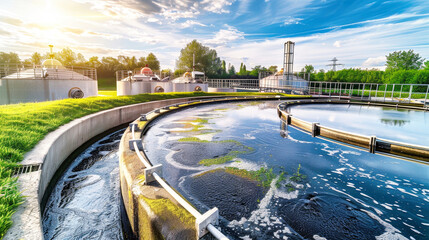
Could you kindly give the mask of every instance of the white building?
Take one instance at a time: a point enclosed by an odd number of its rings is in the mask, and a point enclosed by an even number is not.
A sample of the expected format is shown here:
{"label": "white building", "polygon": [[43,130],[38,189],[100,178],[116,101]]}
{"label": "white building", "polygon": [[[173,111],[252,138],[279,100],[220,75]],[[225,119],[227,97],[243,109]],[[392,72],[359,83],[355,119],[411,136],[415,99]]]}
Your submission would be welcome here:
{"label": "white building", "polygon": [[79,67],[65,67],[57,60],[53,59],[49,59],[44,61],[41,66],[26,66],[19,64],[4,64],[0,66],[0,104],[10,104],[26,102],[34,102],[49,101],[70,98],[80,98],[84,97],[97,96],[98,90],[96,69]]}

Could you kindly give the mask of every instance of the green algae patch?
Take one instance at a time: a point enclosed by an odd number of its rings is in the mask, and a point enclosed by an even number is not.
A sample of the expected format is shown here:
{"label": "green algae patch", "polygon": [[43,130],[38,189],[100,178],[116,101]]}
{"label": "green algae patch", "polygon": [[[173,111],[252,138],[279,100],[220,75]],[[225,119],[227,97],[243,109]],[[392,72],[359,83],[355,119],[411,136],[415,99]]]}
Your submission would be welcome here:
{"label": "green algae patch", "polygon": [[190,214],[186,209],[179,207],[172,202],[171,200],[167,199],[151,199],[141,196],[139,197],[144,200],[149,206],[154,213],[164,222],[165,221],[169,221],[172,216],[178,218],[186,227],[190,228],[194,228],[195,224],[195,217]]}
{"label": "green algae patch", "polygon": [[203,140],[202,140],[196,137],[185,137],[180,139],[177,141],[182,142],[195,142],[204,143],[208,143],[211,141]]}
{"label": "green algae patch", "polygon": [[204,159],[199,162],[199,164],[201,164],[205,166],[208,166],[222,164],[233,160],[236,156],[237,155],[228,155],[219,157],[215,158],[209,159]]}
{"label": "green algae patch", "polygon": [[190,122],[202,124],[212,124],[208,122],[210,120],[207,118],[197,118],[197,119],[190,121]]}
{"label": "green algae patch", "polygon": [[260,183],[264,188],[268,188],[273,180],[276,178],[276,174],[273,173],[273,169],[272,168],[268,169],[264,168],[261,168],[257,171],[249,171],[244,169],[240,169],[235,167],[226,167],[225,170],[228,173],[252,180],[260,182]]}

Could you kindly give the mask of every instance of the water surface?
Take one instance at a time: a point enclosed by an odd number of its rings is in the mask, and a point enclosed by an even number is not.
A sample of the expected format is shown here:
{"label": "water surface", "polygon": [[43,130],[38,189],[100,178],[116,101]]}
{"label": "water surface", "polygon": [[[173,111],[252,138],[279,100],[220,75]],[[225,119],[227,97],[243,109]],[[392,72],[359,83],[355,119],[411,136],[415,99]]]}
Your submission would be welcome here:
{"label": "water surface", "polygon": [[317,122],[325,126],[330,127],[363,135],[371,136],[375,136],[386,139],[425,146],[429,146],[429,112],[403,109],[388,108],[384,107],[341,104],[303,104],[289,107],[288,110],[292,115],[306,121],[313,122]]}
{"label": "water surface", "polygon": [[[374,154],[315,138],[289,126],[286,133],[282,133],[275,108],[279,101],[270,102],[230,103],[199,106],[164,116],[155,122],[145,136],[146,153],[153,164],[163,163],[163,174],[167,181],[203,212],[213,207],[218,207],[221,214],[221,230],[234,239],[429,239],[429,233],[429,167],[425,165]],[[233,167],[250,171],[256,171],[264,168],[273,172],[276,177],[266,188],[252,181],[223,172],[225,167]],[[204,159],[218,159],[233,154],[235,150],[231,142],[235,142],[236,146],[245,146],[252,151],[243,151],[225,163],[216,165],[206,166],[199,162]],[[298,180],[291,178],[299,169],[299,173],[307,177]],[[356,130],[364,131],[368,124],[355,125]],[[282,172],[286,172],[285,179],[276,184]],[[245,192],[251,192],[254,197],[246,196]],[[185,141],[196,137],[199,141]],[[407,117],[413,122],[414,114]],[[392,109],[385,113],[390,116]]]}

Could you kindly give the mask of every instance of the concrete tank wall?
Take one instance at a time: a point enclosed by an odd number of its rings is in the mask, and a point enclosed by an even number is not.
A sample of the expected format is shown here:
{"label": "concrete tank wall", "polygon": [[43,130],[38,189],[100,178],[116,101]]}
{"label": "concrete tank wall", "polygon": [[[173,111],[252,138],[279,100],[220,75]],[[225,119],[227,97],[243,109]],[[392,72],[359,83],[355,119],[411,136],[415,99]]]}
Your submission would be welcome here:
{"label": "concrete tank wall", "polygon": [[55,100],[68,98],[68,95],[71,88],[76,87],[80,88],[84,92],[84,97],[97,96],[98,90],[97,81],[93,80],[58,80],[28,79],[0,79],[0,104],[11,104],[25,102],[37,102]]}
{"label": "concrete tank wall", "polygon": [[236,92],[236,89],[230,88],[217,88],[209,87],[208,90],[208,92]]}
{"label": "concrete tank wall", "polygon": [[196,87],[201,87],[201,91],[208,92],[208,85],[201,83],[180,83],[164,82],[160,82],[152,81],[154,82],[136,81],[132,82],[126,81],[117,81],[117,96],[134,95],[146,93],[153,93],[157,92],[157,89],[162,88],[164,92],[191,92],[196,91]]}

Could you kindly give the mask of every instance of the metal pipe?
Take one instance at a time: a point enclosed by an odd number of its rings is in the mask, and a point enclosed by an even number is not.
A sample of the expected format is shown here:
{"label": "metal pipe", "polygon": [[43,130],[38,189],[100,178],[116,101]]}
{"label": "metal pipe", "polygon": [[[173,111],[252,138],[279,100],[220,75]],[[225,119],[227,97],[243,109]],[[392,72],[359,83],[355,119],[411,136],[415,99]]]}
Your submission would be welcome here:
{"label": "metal pipe", "polygon": [[211,234],[215,237],[220,240],[227,240],[229,239],[216,228],[211,224],[210,223],[207,227],[208,231],[210,231]]}
{"label": "metal pipe", "polygon": [[412,93],[413,85],[410,85],[409,99],[408,103],[412,102],[411,101],[411,99]]}
{"label": "metal pipe", "polygon": [[426,106],[426,102],[429,90],[429,86],[428,84],[425,97],[424,106],[425,108]]}
{"label": "metal pipe", "polygon": [[186,201],[169,186],[157,173],[153,173],[154,178],[155,178],[158,182],[174,199],[178,201],[180,205],[181,205],[190,213],[196,218],[200,217],[203,215],[202,214],[198,212],[195,208]]}

